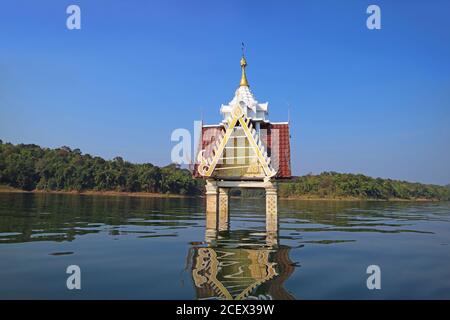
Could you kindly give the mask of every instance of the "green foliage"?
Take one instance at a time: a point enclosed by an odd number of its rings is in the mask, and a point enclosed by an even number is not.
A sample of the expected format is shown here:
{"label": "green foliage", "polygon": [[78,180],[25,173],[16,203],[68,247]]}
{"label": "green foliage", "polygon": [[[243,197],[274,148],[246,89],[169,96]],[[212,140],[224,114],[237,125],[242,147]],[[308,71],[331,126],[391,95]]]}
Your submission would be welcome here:
{"label": "green foliage", "polygon": [[[51,190],[74,191],[91,190],[108,191],[166,193],[186,195],[192,195],[201,194],[203,190],[203,181],[193,179],[188,169],[182,169],[176,165],[171,165],[164,167],[155,166],[149,163],[139,164],[132,164],[118,157],[108,161],[102,158],[84,154],[78,149],[72,150],[66,146],[56,149],[42,148],[33,144],[24,144],[14,145],[0,141],[0,183],[24,190]],[[450,186],[428,185],[388,179],[373,178],[358,174],[341,174],[333,172],[325,172],[319,175],[306,175],[290,181],[280,183],[280,197],[352,198],[363,199],[419,199],[450,200]],[[232,196],[253,197],[264,197],[264,190],[237,190],[232,190]]]}
{"label": "green foliage", "polygon": [[369,199],[379,199],[383,200],[394,199],[406,199],[410,200],[417,199],[450,200],[450,189],[443,186],[422,184],[388,179],[374,178],[358,174],[343,174],[332,172],[325,172],[319,175],[308,175],[299,177],[292,181],[280,183],[280,195],[283,197],[294,197],[298,196],[328,198],[346,198]]}
{"label": "green foliage", "polygon": [[23,144],[15,145],[1,142],[0,147],[0,182],[24,190],[52,190],[75,191],[89,190],[135,192],[153,192],[189,195],[199,194],[202,190],[202,182],[193,179],[190,172],[175,165],[171,165],[161,168],[148,163],[142,164],[134,164],[124,161],[121,157],[117,157],[110,161],[84,154],[78,149],[72,150],[66,146],[56,149],[46,149],[33,144],[27,145]]}

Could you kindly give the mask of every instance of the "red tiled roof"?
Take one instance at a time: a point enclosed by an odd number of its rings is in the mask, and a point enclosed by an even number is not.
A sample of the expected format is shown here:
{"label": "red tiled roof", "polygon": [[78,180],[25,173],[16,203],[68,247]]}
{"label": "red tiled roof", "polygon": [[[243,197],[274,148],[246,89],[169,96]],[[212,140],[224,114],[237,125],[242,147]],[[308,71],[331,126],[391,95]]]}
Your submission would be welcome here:
{"label": "red tiled roof", "polygon": [[[278,171],[277,178],[291,178],[290,152],[290,142],[289,123],[277,123],[271,124],[269,123],[267,127],[268,138],[266,144],[271,150],[271,155],[272,161],[276,161],[277,159],[273,157],[276,156],[276,150],[271,149],[276,148],[276,144],[278,144]],[[276,143],[276,138],[278,138],[278,143]]]}
{"label": "red tiled roof", "polygon": [[[266,147],[268,154],[271,158],[271,164],[276,170],[278,167],[278,172],[276,178],[291,178],[290,153],[290,144],[289,123],[268,123],[261,125],[261,139]],[[212,149],[219,134],[225,128],[221,125],[215,126],[203,126],[199,146],[199,150],[205,150],[204,157],[212,156]],[[196,178],[203,178],[197,171],[197,164],[195,164],[193,175]]]}

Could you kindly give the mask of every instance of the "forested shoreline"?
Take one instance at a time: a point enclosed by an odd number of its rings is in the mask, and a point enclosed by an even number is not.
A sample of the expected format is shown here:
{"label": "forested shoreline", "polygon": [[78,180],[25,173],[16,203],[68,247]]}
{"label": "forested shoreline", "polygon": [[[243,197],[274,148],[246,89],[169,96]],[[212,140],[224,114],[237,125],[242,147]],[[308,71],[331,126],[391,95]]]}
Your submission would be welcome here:
{"label": "forested shoreline", "polygon": [[56,149],[42,148],[33,144],[21,144],[15,145],[8,143],[0,143],[0,183],[19,189],[28,191],[35,190],[62,191],[84,191],[88,190],[99,191],[138,192],[189,195],[199,194],[203,186],[202,181],[193,179],[189,170],[180,168],[174,164],[163,167],[159,167],[149,163],[139,164],[133,164],[124,160],[120,157],[116,157],[112,160],[106,160],[100,157],[82,153],[78,148],[73,150],[66,146]]}
{"label": "forested shoreline", "polygon": [[[106,160],[100,157],[82,153],[79,149],[72,149],[66,146],[54,149],[44,148],[34,144],[19,144],[3,143],[0,139],[0,184],[25,191],[56,192],[80,192],[141,193],[152,193],[191,196],[203,194],[204,181],[193,179],[191,172],[173,164],[163,167],[158,167],[150,163],[134,164],[117,157],[111,160]],[[413,200],[450,200],[450,187],[370,177],[360,174],[346,174],[331,172],[325,172],[318,175],[307,175],[280,182],[279,195],[284,198],[319,199],[359,199],[388,200],[392,199]],[[257,197],[264,196],[263,190],[233,190],[232,195],[253,196]]]}
{"label": "forested shoreline", "polygon": [[450,200],[450,187],[428,184],[417,183],[388,179],[374,178],[359,174],[347,174],[332,172],[324,172],[319,175],[307,175],[298,177],[287,183],[281,183],[279,193],[281,197],[289,197],[345,199],[364,199],[387,200],[399,199],[402,200],[439,200],[446,201]]}

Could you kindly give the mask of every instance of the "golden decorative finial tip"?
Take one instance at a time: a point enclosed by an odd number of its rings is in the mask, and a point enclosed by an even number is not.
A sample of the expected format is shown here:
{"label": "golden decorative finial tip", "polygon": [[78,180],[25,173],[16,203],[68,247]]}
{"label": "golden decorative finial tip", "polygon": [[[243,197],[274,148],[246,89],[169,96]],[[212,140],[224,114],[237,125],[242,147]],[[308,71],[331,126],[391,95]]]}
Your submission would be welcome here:
{"label": "golden decorative finial tip", "polygon": [[243,55],[240,62],[241,66],[242,67],[246,67],[247,65],[247,64],[246,60],[244,56]]}
{"label": "golden decorative finial tip", "polygon": [[245,69],[247,65],[247,64],[246,60],[244,56],[242,56],[240,63],[242,71],[241,81],[240,82],[240,86],[245,86],[249,87],[248,81],[246,75]]}

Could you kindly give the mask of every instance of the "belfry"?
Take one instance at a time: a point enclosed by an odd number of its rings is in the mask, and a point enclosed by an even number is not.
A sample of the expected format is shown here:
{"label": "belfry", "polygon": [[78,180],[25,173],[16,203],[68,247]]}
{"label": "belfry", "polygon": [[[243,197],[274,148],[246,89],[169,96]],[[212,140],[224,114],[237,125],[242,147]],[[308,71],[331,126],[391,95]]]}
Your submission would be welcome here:
{"label": "belfry", "polygon": [[266,229],[267,233],[277,232],[278,225],[277,208],[277,180],[291,178],[290,159],[290,138],[288,122],[271,122],[268,118],[268,103],[259,103],[251,92],[246,72],[247,62],[243,53],[240,63],[242,73],[240,83],[232,100],[226,105],[222,105],[220,109],[223,119],[219,124],[202,126],[196,165],[194,169],[194,177],[206,179],[206,229],[222,231],[228,229],[229,221],[229,188],[264,188],[266,193]]}

